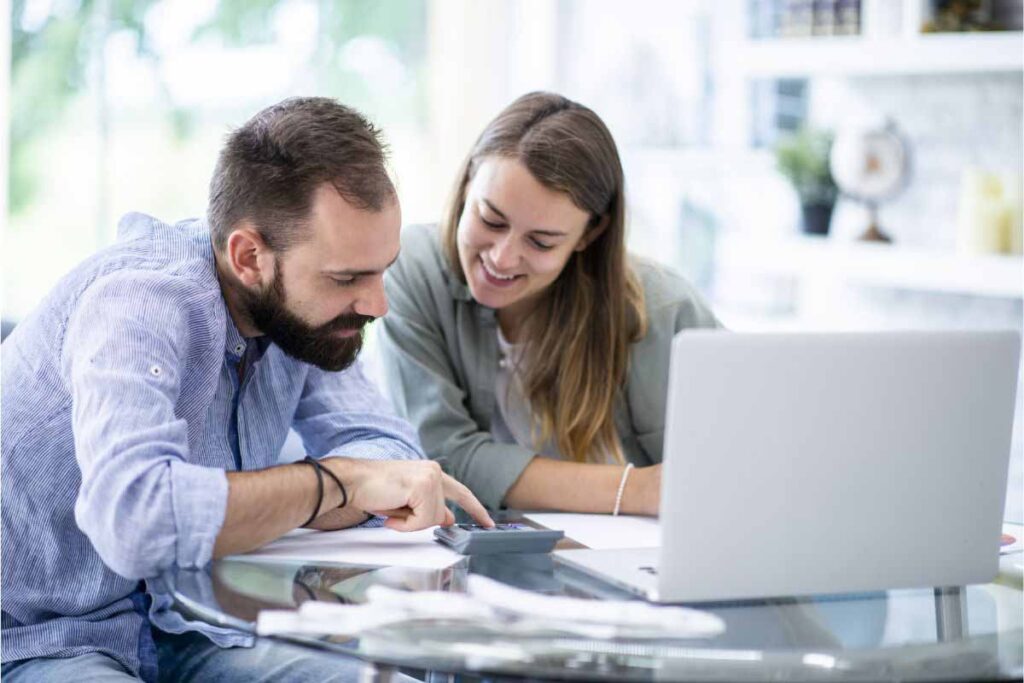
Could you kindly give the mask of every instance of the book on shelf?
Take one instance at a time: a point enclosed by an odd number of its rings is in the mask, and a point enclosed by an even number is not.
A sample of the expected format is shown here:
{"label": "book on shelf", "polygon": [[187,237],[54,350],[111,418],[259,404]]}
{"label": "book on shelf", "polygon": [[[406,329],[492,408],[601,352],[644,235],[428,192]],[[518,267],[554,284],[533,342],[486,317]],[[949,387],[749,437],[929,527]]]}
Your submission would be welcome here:
{"label": "book on shelf", "polygon": [[779,33],[781,37],[804,37],[813,35],[814,19],[814,0],[785,0],[780,22]]}
{"label": "book on shelf", "polygon": [[836,6],[837,4],[836,0],[814,0],[812,4],[812,34],[816,36],[829,36],[835,33]]}
{"label": "book on shelf", "polygon": [[748,0],[748,15],[751,38],[786,38],[840,35],[858,35],[860,31],[861,0]]}
{"label": "book on shelf", "polygon": [[860,0],[836,0],[834,12],[835,19],[834,30],[834,35],[859,35],[861,31],[861,4]]}

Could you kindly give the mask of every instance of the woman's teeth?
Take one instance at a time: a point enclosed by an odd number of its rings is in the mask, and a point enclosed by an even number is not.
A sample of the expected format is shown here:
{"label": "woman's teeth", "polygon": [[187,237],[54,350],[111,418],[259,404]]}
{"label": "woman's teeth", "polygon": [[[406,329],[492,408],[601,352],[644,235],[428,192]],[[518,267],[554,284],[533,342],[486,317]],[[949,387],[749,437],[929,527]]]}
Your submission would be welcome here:
{"label": "woman's teeth", "polygon": [[517,275],[502,275],[495,272],[491,269],[483,259],[481,259],[481,263],[488,274],[496,279],[507,281],[514,279]]}

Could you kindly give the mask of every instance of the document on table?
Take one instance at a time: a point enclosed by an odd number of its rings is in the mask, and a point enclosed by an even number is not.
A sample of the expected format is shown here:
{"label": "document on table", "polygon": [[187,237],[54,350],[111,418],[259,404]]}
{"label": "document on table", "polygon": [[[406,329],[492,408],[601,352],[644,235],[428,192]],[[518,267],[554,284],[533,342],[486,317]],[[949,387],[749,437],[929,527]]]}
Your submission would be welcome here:
{"label": "document on table", "polygon": [[[597,600],[548,595],[512,587],[478,574],[468,576],[465,594],[442,591],[406,591],[375,584],[366,591],[367,602],[363,604],[340,604],[310,600],[302,603],[298,610],[260,610],[256,632],[262,635],[289,633],[353,635],[407,622],[439,621],[481,634],[491,633],[503,640],[520,636],[529,637],[544,634],[546,638],[531,638],[533,645],[543,649],[554,631],[578,638],[603,640],[618,638],[647,639],[715,637],[725,631],[725,623],[719,616],[689,608],[648,604],[637,600]],[[564,641],[553,648],[553,652],[560,652],[567,646]]]}
{"label": "document on table", "polygon": [[326,532],[307,529],[297,529],[259,549],[246,554],[233,556],[233,560],[252,561],[287,561],[332,562],[357,565],[414,567],[433,569],[445,568],[454,564],[464,557],[434,541],[433,528],[412,532],[401,532],[383,527],[371,528],[357,528]]}
{"label": "document on table", "polygon": [[550,529],[563,530],[566,536],[592,549],[609,549],[655,547],[660,546],[660,526],[657,518],[638,516],[595,514],[555,513],[528,513],[525,518]]}

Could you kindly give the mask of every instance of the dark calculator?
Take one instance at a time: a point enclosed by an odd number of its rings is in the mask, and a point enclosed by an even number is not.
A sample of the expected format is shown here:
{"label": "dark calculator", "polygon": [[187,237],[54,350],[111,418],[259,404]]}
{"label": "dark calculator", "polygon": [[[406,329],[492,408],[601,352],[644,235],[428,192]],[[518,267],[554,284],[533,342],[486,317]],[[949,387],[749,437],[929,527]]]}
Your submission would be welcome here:
{"label": "dark calculator", "polygon": [[518,523],[506,523],[487,528],[473,524],[458,524],[447,527],[439,527],[434,530],[435,540],[462,554],[470,555],[512,553],[549,553],[558,541],[564,537],[564,533],[559,530],[536,529]]}

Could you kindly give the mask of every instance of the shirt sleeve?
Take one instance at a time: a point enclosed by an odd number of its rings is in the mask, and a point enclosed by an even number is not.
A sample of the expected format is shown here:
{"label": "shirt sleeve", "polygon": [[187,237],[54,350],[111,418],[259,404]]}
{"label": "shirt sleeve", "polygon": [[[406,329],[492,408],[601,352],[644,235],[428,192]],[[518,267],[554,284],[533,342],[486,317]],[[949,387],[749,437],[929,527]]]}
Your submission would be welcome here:
{"label": "shirt sleeve", "polygon": [[677,333],[685,329],[718,328],[723,328],[723,326],[701,294],[690,283],[683,283],[683,290],[685,295],[674,308],[675,313],[674,320],[674,332]]}
{"label": "shirt sleeve", "polygon": [[517,445],[496,442],[490,432],[481,428],[467,410],[468,394],[458,379],[448,353],[438,317],[428,312],[435,309],[423,284],[412,285],[405,271],[405,264],[401,258],[388,272],[385,284],[391,311],[380,321],[379,340],[390,394],[398,411],[415,425],[425,450],[431,458],[442,461],[446,470],[470,489],[485,507],[499,510],[507,493],[536,455],[533,451]]}
{"label": "shirt sleeve", "polygon": [[672,342],[677,333],[689,329],[722,327],[712,310],[694,286],[680,276],[660,267],[647,267],[644,272],[645,301],[647,316],[647,329],[645,337],[632,346],[626,390],[632,433],[650,462],[662,462],[666,407],[669,385]]}
{"label": "shirt sleeve", "polygon": [[98,279],[85,291],[69,320],[62,348],[62,367],[70,387],[75,454],[81,473],[81,484],[75,504],[76,522],[108,567],[128,579],[148,578],[175,564],[185,567],[203,566],[211,560],[215,541],[223,522],[227,501],[227,481],[224,471],[190,464],[186,421],[175,412],[184,373],[200,330],[209,326],[209,310],[193,305],[203,293],[183,279],[149,273],[124,271]]}
{"label": "shirt sleeve", "polygon": [[366,376],[361,361],[357,360],[352,366],[342,372],[330,372],[310,367],[292,426],[302,439],[306,452],[317,457],[335,456],[379,460],[412,460],[425,458],[415,433],[407,422],[396,415],[393,409],[377,388]]}

